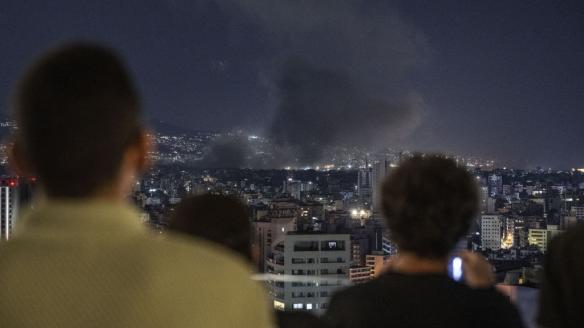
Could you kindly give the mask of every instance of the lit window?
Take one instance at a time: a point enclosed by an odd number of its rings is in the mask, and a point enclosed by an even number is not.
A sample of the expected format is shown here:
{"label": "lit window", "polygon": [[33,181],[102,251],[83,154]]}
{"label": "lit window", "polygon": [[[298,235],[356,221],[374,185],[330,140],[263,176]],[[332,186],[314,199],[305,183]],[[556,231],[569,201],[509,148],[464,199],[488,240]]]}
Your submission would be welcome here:
{"label": "lit window", "polygon": [[285,310],[285,303],[275,300],[274,301],[274,308],[278,310]]}
{"label": "lit window", "polygon": [[306,306],[307,311],[308,310],[312,310],[313,308],[312,303],[307,303]]}
{"label": "lit window", "polygon": [[303,309],[303,304],[301,303],[297,303],[293,304],[293,309]]}

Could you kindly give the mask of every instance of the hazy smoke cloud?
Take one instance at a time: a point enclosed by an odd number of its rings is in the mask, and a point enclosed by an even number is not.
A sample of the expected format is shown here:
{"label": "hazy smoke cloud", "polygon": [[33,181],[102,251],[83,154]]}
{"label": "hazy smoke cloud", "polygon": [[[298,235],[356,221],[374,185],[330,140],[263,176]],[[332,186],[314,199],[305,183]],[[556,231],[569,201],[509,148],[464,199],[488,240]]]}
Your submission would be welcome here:
{"label": "hazy smoke cloud", "polygon": [[279,0],[216,0],[234,10],[234,16],[242,16],[261,27],[277,53],[266,65],[267,75],[272,77],[268,84],[274,98],[275,113],[272,121],[266,128],[268,137],[272,139],[299,164],[312,164],[320,160],[323,149],[329,146],[347,146],[358,145],[371,147],[395,145],[415,128],[421,119],[422,97],[408,87],[405,79],[408,72],[424,60],[427,48],[423,36],[402,20],[396,12],[387,7],[386,1],[371,0],[366,9],[349,0]]}
{"label": "hazy smoke cloud", "polygon": [[196,165],[205,168],[243,168],[248,167],[248,162],[247,158],[250,151],[249,146],[244,139],[234,136],[222,136],[224,137],[219,137],[212,141],[207,150],[203,159]]}
{"label": "hazy smoke cloud", "polygon": [[316,68],[301,60],[291,60],[285,64],[276,83],[279,93],[280,104],[275,115],[269,134],[276,143],[290,147],[296,151],[300,163],[314,163],[320,159],[324,148],[336,145],[355,146],[388,143],[402,132],[409,129],[410,125],[417,120],[420,103],[414,96],[395,99],[393,103],[378,99],[372,98],[347,75],[342,72]]}

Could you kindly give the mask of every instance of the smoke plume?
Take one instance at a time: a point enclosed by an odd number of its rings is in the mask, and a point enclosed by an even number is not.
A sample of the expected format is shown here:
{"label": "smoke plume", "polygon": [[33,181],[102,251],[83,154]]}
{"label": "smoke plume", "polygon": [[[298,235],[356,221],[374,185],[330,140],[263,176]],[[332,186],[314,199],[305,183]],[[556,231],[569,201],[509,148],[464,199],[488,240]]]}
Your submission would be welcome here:
{"label": "smoke plume", "polygon": [[249,146],[244,139],[236,136],[223,136],[214,139],[208,147],[203,159],[197,163],[197,166],[203,168],[222,168],[226,169],[231,168],[243,168],[248,167],[248,162],[247,158],[250,151]]}
{"label": "smoke plume", "polygon": [[271,92],[275,109],[271,122],[267,124],[266,134],[298,164],[313,164],[320,160],[324,149],[333,146],[361,146],[370,147],[395,145],[412,132],[422,118],[422,97],[407,84],[408,73],[425,61],[427,50],[423,35],[403,20],[395,9],[388,6],[386,1],[374,0],[368,1],[367,6],[352,0],[321,0],[317,1],[295,0],[216,0],[234,11],[234,15],[241,16],[258,25],[271,45],[276,50],[274,56],[266,62],[264,75],[269,77],[267,85]]}

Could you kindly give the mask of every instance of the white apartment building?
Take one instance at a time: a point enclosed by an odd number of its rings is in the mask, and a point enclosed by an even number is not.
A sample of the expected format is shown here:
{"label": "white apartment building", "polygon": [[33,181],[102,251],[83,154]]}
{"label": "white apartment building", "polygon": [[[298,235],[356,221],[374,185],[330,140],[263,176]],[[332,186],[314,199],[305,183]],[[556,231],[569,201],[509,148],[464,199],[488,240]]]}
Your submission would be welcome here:
{"label": "white apartment building", "polygon": [[325,234],[290,232],[285,237],[274,249],[272,254],[267,260],[267,272],[279,275],[285,275],[286,279],[280,280],[276,279],[269,281],[269,288],[275,310],[306,310],[318,313],[324,312],[328,306],[331,296],[339,288],[348,284],[349,272],[351,261],[351,243],[349,234]]}
{"label": "white apartment building", "polygon": [[501,248],[501,244],[503,228],[503,221],[501,215],[481,215],[481,246],[483,250],[489,249],[494,250],[498,250]]}

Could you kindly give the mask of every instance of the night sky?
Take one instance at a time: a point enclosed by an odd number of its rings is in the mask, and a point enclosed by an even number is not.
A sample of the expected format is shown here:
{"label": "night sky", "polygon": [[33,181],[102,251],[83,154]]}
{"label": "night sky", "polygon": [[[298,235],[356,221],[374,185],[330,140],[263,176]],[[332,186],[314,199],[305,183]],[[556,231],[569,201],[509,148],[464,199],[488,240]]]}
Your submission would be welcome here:
{"label": "night sky", "polygon": [[126,59],[137,81],[147,116],[193,129],[227,131],[240,129],[269,136],[284,144],[313,150],[337,143],[345,144],[404,147],[411,150],[440,151],[491,158],[503,164],[520,167],[549,166],[560,168],[584,167],[584,1],[500,1],[274,0],[126,0],[122,1],[38,0],[2,0],[0,7],[0,96],[3,112],[7,111],[13,84],[27,64],[47,48],[65,41],[80,39],[101,41],[115,47]]}

